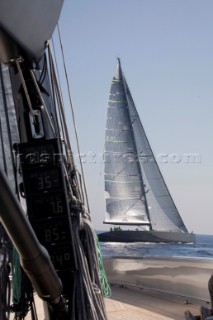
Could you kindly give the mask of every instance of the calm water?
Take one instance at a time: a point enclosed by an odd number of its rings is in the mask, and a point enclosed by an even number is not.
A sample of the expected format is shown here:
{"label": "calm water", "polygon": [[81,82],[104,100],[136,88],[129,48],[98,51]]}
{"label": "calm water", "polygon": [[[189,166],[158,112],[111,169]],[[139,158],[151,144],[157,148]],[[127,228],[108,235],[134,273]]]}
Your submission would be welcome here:
{"label": "calm water", "polygon": [[159,256],[172,257],[195,257],[213,259],[213,235],[196,235],[196,244],[179,244],[147,243],[101,243],[102,256],[114,256],[118,255],[127,256],[144,256],[148,257],[150,256],[155,257]]}

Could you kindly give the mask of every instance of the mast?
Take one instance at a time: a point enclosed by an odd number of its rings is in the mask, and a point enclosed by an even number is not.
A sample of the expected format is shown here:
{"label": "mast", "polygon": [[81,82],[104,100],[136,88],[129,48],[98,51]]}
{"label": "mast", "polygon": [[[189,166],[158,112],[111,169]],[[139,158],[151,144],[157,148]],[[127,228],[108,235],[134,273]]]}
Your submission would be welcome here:
{"label": "mast", "polygon": [[[56,272],[51,262],[48,254],[44,247],[42,247],[37,238],[19,203],[7,181],[5,174],[0,169],[0,183],[2,190],[0,198],[1,216],[1,220],[7,232],[20,254],[21,263],[23,268],[28,275],[41,298],[48,301],[53,304],[56,310],[60,302],[60,313],[62,310],[61,298],[62,290],[62,284],[56,273]],[[24,235],[25,244],[23,246],[23,240],[20,234]],[[66,314],[66,308],[64,303],[64,314]]]}

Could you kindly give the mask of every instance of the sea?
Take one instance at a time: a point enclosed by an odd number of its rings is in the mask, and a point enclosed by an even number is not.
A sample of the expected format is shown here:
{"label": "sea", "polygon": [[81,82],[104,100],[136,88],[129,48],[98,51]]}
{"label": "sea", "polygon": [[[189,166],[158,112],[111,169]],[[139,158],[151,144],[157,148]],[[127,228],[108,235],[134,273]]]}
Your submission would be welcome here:
{"label": "sea", "polygon": [[129,243],[100,243],[102,256],[105,257],[113,256],[144,257],[188,257],[192,258],[213,259],[213,235],[196,235],[196,244],[188,243],[190,244],[172,243]]}

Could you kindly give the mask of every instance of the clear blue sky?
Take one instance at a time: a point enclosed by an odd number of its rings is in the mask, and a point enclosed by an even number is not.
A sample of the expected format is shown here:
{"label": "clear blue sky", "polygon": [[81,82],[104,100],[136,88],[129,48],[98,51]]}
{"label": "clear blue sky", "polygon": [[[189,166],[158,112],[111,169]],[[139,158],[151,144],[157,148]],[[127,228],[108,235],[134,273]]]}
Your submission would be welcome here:
{"label": "clear blue sky", "polygon": [[[104,134],[106,119],[106,111],[111,81],[114,73],[117,55],[121,58],[122,67],[152,148],[158,160],[160,168],[181,215],[189,231],[205,234],[213,234],[213,92],[213,0],[73,0],[67,0],[64,5],[59,24],[61,32],[75,113],[81,152],[87,155],[84,168],[93,223],[96,229],[106,228],[102,223],[105,216],[105,207],[103,173],[103,164],[97,155],[94,163],[91,154],[102,154],[104,147]],[[187,163],[185,154],[199,154],[200,163]],[[71,141],[75,141],[68,107],[67,113],[71,136]],[[167,162],[163,163],[162,155],[168,155]],[[53,37],[58,53],[57,37]],[[60,53],[57,54],[60,68]],[[76,153],[75,142],[72,147]],[[62,78],[63,88],[65,84]]]}

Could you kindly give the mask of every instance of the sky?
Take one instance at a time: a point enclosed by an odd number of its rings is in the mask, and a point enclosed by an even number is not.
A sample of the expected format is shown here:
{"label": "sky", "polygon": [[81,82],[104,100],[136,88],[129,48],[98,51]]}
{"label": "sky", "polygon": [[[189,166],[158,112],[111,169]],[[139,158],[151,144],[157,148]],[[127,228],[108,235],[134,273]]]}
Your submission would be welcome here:
{"label": "sky", "polygon": [[[213,234],[212,218],[213,214],[213,41],[213,0],[71,0],[64,3],[59,23],[70,88],[82,158],[91,214],[94,227],[101,230],[110,228],[102,223],[105,218],[105,209],[103,163],[104,140],[108,97],[112,78],[115,70],[117,57],[120,57],[123,70],[143,125],[160,168],[175,203],[188,230],[200,234]],[[79,166],[75,138],[64,76],[61,72],[60,77],[64,94],[67,118],[73,150],[76,160],[76,165]],[[53,38],[55,44],[58,67],[62,70],[62,61],[57,32],[55,32]]]}

